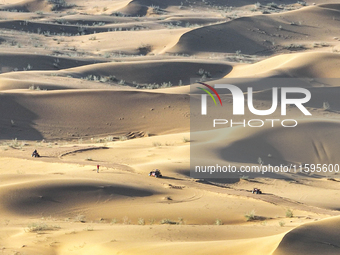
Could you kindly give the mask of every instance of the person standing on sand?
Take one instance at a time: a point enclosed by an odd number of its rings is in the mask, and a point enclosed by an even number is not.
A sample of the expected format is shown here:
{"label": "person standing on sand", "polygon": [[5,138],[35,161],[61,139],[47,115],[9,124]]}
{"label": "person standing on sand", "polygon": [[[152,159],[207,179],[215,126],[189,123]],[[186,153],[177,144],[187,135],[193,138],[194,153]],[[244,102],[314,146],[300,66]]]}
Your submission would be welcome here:
{"label": "person standing on sand", "polygon": [[99,173],[99,167],[100,165],[98,163],[97,168],[97,173]]}

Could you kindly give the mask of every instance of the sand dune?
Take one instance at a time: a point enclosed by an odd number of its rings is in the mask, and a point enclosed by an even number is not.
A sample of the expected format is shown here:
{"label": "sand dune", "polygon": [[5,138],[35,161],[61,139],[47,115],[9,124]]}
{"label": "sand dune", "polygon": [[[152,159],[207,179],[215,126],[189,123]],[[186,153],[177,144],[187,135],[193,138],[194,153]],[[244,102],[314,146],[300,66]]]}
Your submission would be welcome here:
{"label": "sand dune", "polygon": [[[200,79],[199,70],[204,70],[210,73],[211,77],[215,79],[221,78],[231,71],[232,66],[223,62],[195,61],[176,60],[160,61],[151,60],[149,61],[139,61],[92,64],[99,60],[77,60],[69,58],[61,58],[31,55],[26,54],[22,55],[21,61],[12,57],[11,54],[4,55],[2,68],[3,72],[10,72],[5,74],[0,75],[1,83],[0,87],[2,90],[19,89],[27,89],[33,85],[38,86],[42,89],[47,89],[49,90],[77,88],[87,89],[100,88],[107,89],[116,87],[121,80],[124,80],[125,88],[136,88],[137,84],[141,88],[147,87],[153,84],[162,87],[184,85],[192,83],[192,79]],[[24,69],[30,68],[30,72],[11,72],[15,68]],[[72,83],[67,85],[61,80],[57,76],[70,80],[74,78]],[[85,84],[87,80],[93,80],[95,76],[96,84]],[[33,71],[37,69],[44,70],[54,70],[50,72]],[[152,73],[152,75],[146,75],[146,73]],[[132,68],[135,71],[131,72]]]}
{"label": "sand dune", "polygon": [[226,76],[231,78],[236,77],[295,77],[299,78],[303,77],[314,78],[338,78],[339,76],[337,70],[340,63],[340,56],[335,53],[323,53],[320,52],[316,53],[303,53],[287,54],[273,57],[259,62],[255,64],[235,66],[230,74]]}
{"label": "sand dune", "polygon": [[32,33],[54,35],[59,34],[79,35],[83,33],[86,34],[92,34],[95,32],[107,32],[109,28],[101,26],[94,26],[83,28],[78,25],[73,25],[63,24],[65,25],[47,23],[41,22],[30,21],[20,20],[16,20],[12,21],[0,21],[0,28],[6,29],[10,29]]}
{"label": "sand dune", "polygon": [[[283,255],[338,254],[339,182],[338,173],[307,172],[307,164],[338,164],[339,152],[340,105],[338,101],[339,33],[340,1],[320,0],[303,2],[290,0],[253,2],[249,0],[212,1],[110,0],[57,0],[3,0],[0,4],[0,216],[0,250],[5,254],[54,255],[77,254],[191,254]],[[245,115],[232,115],[233,99],[228,90],[220,92],[224,111],[208,98],[208,115],[238,121],[253,119],[297,119],[298,125],[293,128],[282,128],[278,120],[272,128],[268,120],[263,128],[227,127],[211,130],[211,123],[189,104],[201,104],[197,80],[204,80],[211,85],[223,83],[236,84],[246,96],[249,78],[254,81],[254,108],[269,109],[272,103],[272,88],[279,85],[307,88],[313,96],[305,106],[312,116],[305,116],[297,107],[287,106],[287,115],[281,115],[280,106],[269,116],[257,116],[246,110]],[[301,171],[266,175],[240,172],[220,178],[189,175],[194,161],[204,164],[209,159],[213,164],[242,166],[285,165],[301,167]],[[153,169],[160,169],[163,178],[148,176]],[[36,148],[42,157],[30,157]],[[253,188],[260,188],[263,194],[252,194]]]}
{"label": "sand dune", "polygon": [[[132,5],[133,6],[138,6],[139,8],[153,6],[158,6],[161,8],[166,10],[174,6],[191,7],[189,6],[196,5],[196,9],[198,7],[205,7],[208,5],[224,7],[241,7],[245,6],[254,5],[254,1],[244,0],[231,0],[227,2],[226,2],[222,0],[218,0],[210,3],[211,2],[205,2],[201,3],[193,1],[188,1],[174,0],[165,2],[160,0],[134,0],[130,2],[128,6]],[[296,4],[296,1],[292,0],[285,0],[280,2],[280,4],[288,5],[289,4]],[[272,2],[268,1],[270,0],[261,2],[264,6],[265,5]],[[137,15],[133,12],[127,12],[131,15]],[[315,1],[313,3],[317,2],[316,3],[320,2],[324,3],[326,1]],[[312,3],[313,2],[307,1],[308,2]]]}
{"label": "sand dune", "polygon": [[261,15],[239,18],[229,22],[199,28],[184,34],[176,45],[169,52],[193,54],[202,53],[220,53],[225,52],[234,53],[237,51],[247,54],[269,55],[278,52],[296,51],[316,48],[326,46],[332,46],[334,41],[329,35],[336,36],[338,24],[336,18],[329,23],[329,17],[338,16],[337,5],[328,5],[325,7],[321,6],[310,7],[281,14]]}
{"label": "sand dune", "polygon": [[[155,54],[159,54],[171,47],[177,43],[178,39],[183,33],[187,32],[191,28],[181,28],[183,29],[170,30],[162,29],[154,31],[153,30],[141,31],[132,31],[128,33],[124,31],[120,32],[121,31],[102,33],[96,33],[95,40],[89,39],[94,37],[92,35],[88,35],[82,36],[80,41],[88,41],[88,43],[79,44],[78,40],[75,42],[70,42],[69,45],[74,46],[82,50],[91,51],[94,47],[100,49],[100,52],[109,52],[109,51],[128,55],[130,54],[135,55],[139,55],[139,48],[145,46],[150,46],[152,51],[151,52]],[[133,34],[133,38],[129,36],[130,33]],[[155,41],[155,35],[158,38]]]}
{"label": "sand dune", "polygon": [[[331,163],[336,164],[339,156],[338,153],[339,149],[335,137],[338,136],[339,121],[310,121],[300,121],[299,125],[294,128],[294,135],[291,135],[287,128],[281,127],[272,128],[270,123],[267,123],[268,127],[264,128],[260,131],[253,128],[246,128],[242,127],[235,129],[235,133],[226,132],[225,129],[214,131],[219,134],[218,141],[225,141],[219,145],[214,141],[206,141],[202,144],[200,149],[202,154],[209,154],[211,158],[214,154],[217,162],[224,162],[224,166],[228,162],[239,162],[256,164],[259,157],[263,159],[268,164],[277,165],[291,163],[303,163],[307,162],[314,163]],[[201,156],[197,155],[198,159]]]}
{"label": "sand dune", "polygon": [[[277,252],[286,247],[284,233],[305,221],[305,212],[294,211],[299,217],[291,219],[291,226],[279,228],[276,217],[283,217],[285,209],[280,206],[259,201],[255,198],[243,198],[237,195],[231,195],[234,189],[222,189],[218,187],[194,182],[187,178],[184,179],[174,171],[180,166],[179,161],[186,157],[180,149],[188,151],[189,145],[180,143],[180,139],[184,134],[173,135],[149,137],[147,142],[139,139],[109,144],[110,149],[101,152],[97,150],[78,153],[74,156],[70,155],[64,158],[64,162],[54,163],[33,160],[24,173],[7,175],[8,167],[15,169],[28,162],[21,159],[2,159],[0,170],[2,174],[1,201],[3,215],[11,222],[21,214],[27,227],[32,222],[31,217],[39,217],[38,223],[50,226],[59,226],[54,230],[45,230],[44,233],[51,238],[41,242],[42,246],[33,243],[35,234],[12,228],[4,225],[3,230],[7,233],[11,232],[10,237],[3,236],[3,243],[14,245],[8,250],[15,250],[23,245],[26,253],[33,254],[38,250],[47,254],[59,251],[65,253],[80,252],[84,255],[96,248],[100,255],[114,252],[146,254],[166,254],[175,249],[180,253],[206,254],[207,250],[215,255],[227,251],[231,254],[270,254],[279,246]],[[99,175],[94,171],[95,167],[79,165],[67,162],[82,162],[89,155],[95,163],[106,164],[102,160],[118,162],[113,157],[121,158],[122,162],[130,164],[136,169],[141,170],[142,176],[122,170],[103,167]],[[147,164],[140,165],[139,160],[150,161],[162,169],[166,178],[158,180],[147,176]],[[267,225],[256,222],[246,223],[243,213],[256,209],[256,214],[266,219]],[[158,222],[165,218],[178,222],[178,217],[184,218],[185,225],[150,225],[148,218]],[[174,142],[173,146],[156,147],[152,145],[152,141],[167,141]],[[165,156],[178,164],[157,163],[156,159]],[[210,224],[218,217],[227,225],[217,227]],[[58,148],[43,147],[39,149],[43,154],[54,152]],[[135,226],[141,217],[145,219],[147,226]],[[291,184],[293,189],[305,189],[304,185]],[[27,152],[10,152],[17,157],[21,157]],[[126,155],[134,147],[133,156]],[[146,158],[144,153],[156,154]],[[133,241],[140,235],[140,242]],[[314,214],[308,213],[309,217],[315,218]],[[116,223],[110,224],[112,218]],[[132,205],[135,210],[129,210]],[[81,176],[81,180],[75,178]],[[17,184],[13,184],[14,179]],[[247,183],[251,186],[255,184]]]}
{"label": "sand dune", "polygon": [[[118,80],[124,79],[129,85],[133,85],[133,82],[140,84],[151,84],[155,83],[159,84],[170,82],[176,86],[181,80],[183,84],[190,84],[190,78],[200,78],[198,73],[200,69],[202,69],[210,72],[211,76],[218,79],[224,76],[231,71],[232,67],[229,65],[224,63],[193,61],[179,61],[174,60],[170,61],[145,61],[131,62],[103,64],[89,65],[85,67],[65,70],[65,72],[73,76],[84,77],[91,74],[94,75],[104,76],[115,75]],[[157,72],[153,71],[157,70]]]}
{"label": "sand dune", "polygon": [[299,254],[303,253],[308,254],[338,254],[339,241],[337,237],[339,234],[339,230],[337,227],[339,223],[339,217],[335,217],[318,222],[304,225],[293,230],[286,234],[273,254],[275,255],[286,254]]}
{"label": "sand dune", "polygon": [[118,10],[121,12],[127,15],[134,16],[144,16],[146,15],[148,11],[148,7],[146,6],[141,5],[137,2],[131,1],[124,7]]}
{"label": "sand dune", "polygon": [[41,0],[23,0],[25,1],[20,1],[17,3],[11,4],[7,4],[0,6],[0,9],[3,10],[17,11],[26,12],[45,11],[49,11],[51,10],[51,6],[47,1]]}
{"label": "sand dune", "polygon": [[114,184],[99,182],[88,182],[81,180],[70,182],[66,182],[63,180],[46,180],[38,182],[21,183],[16,186],[6,187],[6,190],[1,197],[7,198],[1,202],[7,210],[11,211],[16,214],[30,216],[64,214],[79,208],[84,207],[89,204],[98,203],[105,203],[126,197],[142,197],[154,195],[151,190],[146,190]]}
{"label": "sand dune", "polygon": [[1,73],[16,71],[28,70],[57,70],[64,69],[86,65],[93,64],[97,60],[88,60],[69,58],[48,56],[35,54],[26,54],[0,53],[0,63]]}
{"label": "sand dune", "polygon": [[[8,93],[2,95],[1,104],[8,106],[3,108],[2,117],[2,137],[9,139],[17,137],[22,140],[25,137],[30,137],[34,140],[44,137],[66,137],[70,138],[79,137],[86,137],[91,135],[108,134],[116,133],[121,135],[132,131],[147,131],[153,134],[170,132],[185,131],[189,129],[188,122],[189,113],[188,110],[188,96],[184,95],[121,91],[90,91],[50,92],[16,93],[12,94]],[[11,119],[16,123],[15,127],[11,126]],[[118,106],[123,104],[126,105],[123,109]],[[12,111],[6,111],[9,106]],[[106,113],[100,115],[100,110]],[[39,130],[39,125],[43,130]],[[78,109],[82,109],[81,113]],[[149,123],[153,123],[151,127]]]}

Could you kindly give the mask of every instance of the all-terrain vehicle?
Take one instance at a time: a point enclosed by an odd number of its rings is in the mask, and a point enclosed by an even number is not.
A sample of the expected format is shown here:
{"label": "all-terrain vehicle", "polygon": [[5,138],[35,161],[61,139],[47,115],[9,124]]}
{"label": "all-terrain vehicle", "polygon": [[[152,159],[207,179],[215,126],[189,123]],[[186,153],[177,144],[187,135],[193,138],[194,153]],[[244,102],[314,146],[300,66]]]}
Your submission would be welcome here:
{"label": "all-terrain vehicle", "polygon": [[262,194],[262,191],[260,189],[256,188],[255,187],[252,191],[253,194]]}
{"label": "all-terrain vehicle", "polygon": [[162,177],[162,175],[160,171],[161,170],[156,169],[152,171],[149,173],[149,177],[150,176],[158,178]]}
{"label": "all-terrain vehicle", "polygon": [[32,154],[32,157],[40,157],[39,152],[38,154],[37,150],[34,150]]}

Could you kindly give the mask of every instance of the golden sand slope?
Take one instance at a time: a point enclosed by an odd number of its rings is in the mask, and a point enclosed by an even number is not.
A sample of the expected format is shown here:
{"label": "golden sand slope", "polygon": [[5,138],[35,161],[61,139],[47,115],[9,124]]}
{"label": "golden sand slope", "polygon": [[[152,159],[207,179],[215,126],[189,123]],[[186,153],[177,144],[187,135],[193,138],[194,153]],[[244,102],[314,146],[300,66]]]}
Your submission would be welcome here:
{"label": "golden sand slope", "polygon": [[271,127],[271,123],[268,122],[266,127],[259,129],[239,127],[233,131],[226,129],[222,129],[214,131],[215,135],[215,140],[206,140],[202,146],[202,155],[197,155],[198,159],[205,154],[216,159],[216,162],[224,161],[231,162],[256,163],[259,157],[264,159],[266,164],[297,163],[315,163],[334,164],[338,163],[339,153],[340,148],[337,141],[339,125],[339,121],[317,120],[299,121],[299,123],[294,129],[294,134],[292,134],[290,129],[279,126]]}
{"label": "golden sand slope", "polygon": [[295,77],[300,78],[304,77],[313,78],[339,78],[338,69],[340,65],[340,58],[339,54],[318,52],[319,53],[301,53],[280,55],[266,59],[255,64],[247,65],[241,65],[234,67],[231,73],[225,76],[229,78],[238,77]]}
{"label": "golden sand slope", "polygon": [[[301,194],[320,185],[318,181],[300,184],[279,180],[276,185],[260,178],[256,184],[245,181],[223,188],[217,186],[196,182],[178,173],[178,169],[187,169],[188,163],[189,144],[181,140],[188,134],[178,134],[123,141],[108,144],[108,149],[81,151],[75,151],[90,145],[51,147],[42,144],[38,149],[44,157],[39,159],[28,158],[32,145],[21,151],[10,149],[1,152],[1,168],[0,207],[3,216],[1,238],[6,251],[18,251],[33,255],[38,251],[43,254],[90,254],[94,248],[99,255],[113,252],[147,254],[172,254],[174,250],[182,254],[194,253],[199,254],[219,254],[226,251],[230,254],[271,254],[278,247],[277,252],[291,247],[286,241],[298,228],[285,235],[287,231],[303,223],[326,217],[330,210],[325,214],[316,214],[321,208],[310,207],[309,211],[300,210],[306,205],[299,203],[289,203],[296,217],[288,219],[284,217],[286,207],[281,205],[284,199],[277,200],[284,192],[277,195],[271,194],[270,186],[274,188],[275,192],[284,190],[285,185],[290,185],[289,190]],[[263,198],[277,199],[272,203],[267,202],[249,192],[253,185],[262,185],[266,194]],[[164,173],[164,179],[148,178],[148,170],[157,167]],[[247,223],[244,214],[254,209],[259,220]],[[73,151],[75,152],[62,157],[61,161],[54,156],[56,151]],[[32,229],[32,222],[47,228],[36,232]],[[325,226],[325,240],[332,238],[333,233]],[[164,219],[181,224],[179,225],[159,224]],[[334,198],[337,187],[334,182],[330,182],[334,191],[328,195]],[[219,219],[226,225],[214,226],[215,219]],[[101,166],[100,173],[96,173],[95,166],[98,162]],[[278,226],[281,221],[286,223],[283,227]],[[155,141],[160,145],[154,146]]]}
{"label": "golden sand slope", "polygon": [[[66,6],[57,6],[47,1],[4,1],[1,14],[0,29],[0,139],[0,248],[4,254],[182,254],[281,255],[338,254],[338,195],[340,189],[338,175],[309,174],[305,172],[287,175],[282,179],[255,178],[240,175],[235,178],[197,180],[190,178],[190,145],[201,148],[195,156],[200,159],[208,157],[222,164],[257,165],[260,157],[265,163],[288,164],[311,163],[338,163],[339,153],[339,84],[321,78],[337,78],[340,61],[338,51],[339,3],[306,7],[292,0],[283,1],[286,7],[299,10],[287,12],[279,5],[277,14],[262,14],[250,0],[215,1],[107,0],[96,1],[66,0]],[[289,117],[298,119],[299,124],[293,131],[278,127],[259,130],[239,127],[207,131],[202,140],[192,138],[188,132],[190,116],[189,101],[190,86],[175,86],[190,84],[190,78],[200,79],[199,69],[209,72],[213,79],[210,84],[227,82],[229,78],[254,77],[295,77],[302,81],[302,86],[311,90],[313,98],[306,106],[313,115],[313,119],[303,118],[299,109],[289,108]],[[255,106],[263,109],[271,106],[271,87],[266,84],[255,88]],[[153,90],[137,89],[136,85],[171,83],[176,87]],[[227,107],[225,118],[231,117],[231,96],[225,93],[223,102]],[[270,58],[254,64],[240,64],[241,60],[255,62],[259,57],[242,53],[261,55]],[[148,177],[149,171],[159,168],[164,178]],[[262,188],[263,196],[249,192],[255,187]],[[31,152],[37,148],[42,158],[31,158]],[[314,51],[294,54],[277,55],[296,51]],[[324,102],[330,103],[330,109],[324,109]],[[279,108],[272,118],[279,117]],[[318,4],[331,2],[319,0]]]}
{"label": "golden sand slope", "polygon": [[[104,90],[93,91],[89,90],[81,91],[75,91],[17,93],[2,93],[1,104],[7,107],[2,107],[2,138],[10,139],[16,137],[23,139],[37,139],[58,137],[71,138],[89,137],[93,134],[100,134],[104,135],[113,134],[118,134],[122,135],[132,131],[141,131],[154,134],[183,131],[187,131],[189,120],[188,96],[184,95],[153,93],[134,91],[122,91]],[[15,124],[11,126],[11,119]],[[7,111],[8,107],[11,111]]]}
{"label": "golden sand slope", "polygon": [[300,254],[329,254],[331,255],[339,253],[339,239],[335,237],[339,236],[339,230],[338,226],[339,222],[339,217],[335,217],[318,222],[304,225],[293,230],[286,234],[283,238],[275,252],[272,254],[274,255],[293,254],[291,255]]}

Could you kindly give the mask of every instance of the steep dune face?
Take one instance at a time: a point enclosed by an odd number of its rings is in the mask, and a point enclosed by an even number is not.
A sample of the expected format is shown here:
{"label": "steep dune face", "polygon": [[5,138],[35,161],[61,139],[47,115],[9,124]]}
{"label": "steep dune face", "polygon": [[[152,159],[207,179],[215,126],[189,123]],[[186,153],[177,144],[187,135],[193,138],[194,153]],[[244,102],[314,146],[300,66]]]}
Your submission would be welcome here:
{"label": "steep dune face", "polygon": [[124,7],[118,10],[121,12],[127,15],[134,16],[144,16],[147,14],[148,8],[147,6],[143,5],[142,5],[137,1],[131,1]]}
{"label": "steep dune face", "polygon": [[26,12],[45,11],[49,11],[51,10],[51,6],[47,1],[43,0],[27,0],[23,1],[19,1],[18,3],[11,4],[7,4],[0,6],[1,10],[6,10],[17,11]]}
{"label": "steep dune face", "polygon": [[206,154],[210,157],[215,157],[216,162],[228,162],[249,163],[256,164],[259,157],[263,159],[266,164],[308,163],[323,164],[338,164],[340,146],[337,142],[338,138],[340,139],[338,130],[340,126],[339,122],[325,121],[300,121],[299,125],[294,128],[294,134],[289,128],[279,127],[273,128],[267,123],[269,127],[260,129],[239,127],[233,131],[224,129],[209,131],[215,133],[214,139],[209,140],[209,134],[202,134],[207,140],[202,143],[202,146],[197,145],[201,150],[195,148],[195,154],[196,160]]}
{"label": "steep dune face", "polygon": [[[124,31],[120,31],[101,33],[96,34],[96,40],[89,40],[94,35],[86,35],[79,38],[80,39],[70,43],[70,45],[75,46],[80,49],[88,51],[92,51],[94,47],[100,49],[101,52],[112,52],[117,54],[119,53],[123,54],[139,55],[141,54],[139,49],[145,46],[151,46],[151,53],[156,54],[162,54],[163,52],[177,43],[179,37],[184,33],[190,30],[190,28],[178,28],[180,29],[172,30],[163,29],[155,30],[147,30],[142,33],[139,31],[130,31],[128,34]],[[78,43],[82,41],[87,41],[86,43],[80,44]]]}
{"label": "steep dune face", "polygon": [[307,224],[297,228],[287,233],[283,238],[278,247],[272,255],[292,255],[309,254],[313,255],[324,254],[334,255],[339,253],[340,242],[338,237],[340,233],[339,226],[340,221],[339,217],[334,217],[318,222]]}
{"label": "steep dune face", "polygon": [[339,22],[336,18],[330,20],[330,17],[338,17],[339,13],[337,5],[327,5],[327,7],[320,6],[304,8],[296,11],[288,12],[281,14],[261,15],[239,18],[229,22],[204,27],[193,30],[182,35],[179,41],[169,52],[176,52],[189,54],[206,53],[220,53],[224,52],[233,53],[239,51],[246,54],[270,55],[274,52],[283,52],[287,50],[295,51],[319,47],[317,43],[328,42],[326,45],[333,44],[332,35],[336,36]]}
{"label": "steep dune face", "polygon": [[267,48],[258,40],[254,38],[249,38],[248,31],[245,29],[255,22],[251,18],[243,18],[230,22],[196,29],[186,33],[180,37],[179,42],[167,52],[176,53],[195,54],[199,52],[220,53],[226,53],[224,52],[234,53],[239,50],[246,54],[255,54],[267,50]]}
{"label": "steep dune face", "polygon": [[[2,139],[11,139],[16,137],[19,139],[40,139],[42,135],[46,138],[58,137],[61,138],[84,137],[97,134],[123,134],[133,131],[140,131],[149,132],[153,134],[180,131],[187,131],[189,127],[189,116],[188,95],[183,95],[120,91],[114,91],[81,91],[59,92],[46,92],[27,94],[11,94],[5,93],[1,95],[1,103],[7,106],[1,108],[2,114],[1,124],[2,130],[1,135]],[[12,105],[10,112],[6,110],[8,105]],[[16,124],[11,124],[12,119]]]}
{"label": "steep dune face", "polygon": [[[17,134],[22,132],[22,137],[30,136],[34,139],[42,139],[41,135],[38,131],[33,128],[34,124],[32,120],[36,119],[38,116],[34,113],[17,102],[13,96],[7,96],[1,95],[1,102],[0,100],[1,108],[1,132],[3,135],[3,139],[10,139],[15,138]],[[17,130],[15,130],[13,117],[14,116],[20,126]]]}
{"label": "steep dune face", "polygon": [[254,64],[248,65],[243,65],[235,66],[230,74],[227,75],[228,78],[239,77],[293,77],[301,78],[305,77],[312,78],[339,78],[339,74],[338,70],[340,65],[340,54],[319,52],[311,53],[302,53],[288,54],[272,57]]}
{"label": "steep dune face", "polygon": [[209,62],[181,61],[139,61],[137,62],[114,63],[90,65],[82,68],[75,68],[66,70],[64,71],[72,75],[76,75],[79,77],[84,77],[91,74],[93,75],[106,76],[114,74],[117,79],[122,79],[133,86],[133,82],[140,84],[151,84],[155,83],[159,84],[171,82],[173,84],[177,86],[180,80],[184,84],[190,84],[190,78],[199,78],[198,73],[200,69],[207,71],[211,70],[211,76],[215,78],[220,78],[231,71],[232,66],[224,63]]}
{"label": "steep dune face", "polygon": [[335,3],[338,1],[333,1],[335,2],[332,2],[328,4],[323,4],[326,2],[321,3],[320,6],[320,7],[324,8],[333,9],[340,11],[340,5],[339,3]]}

